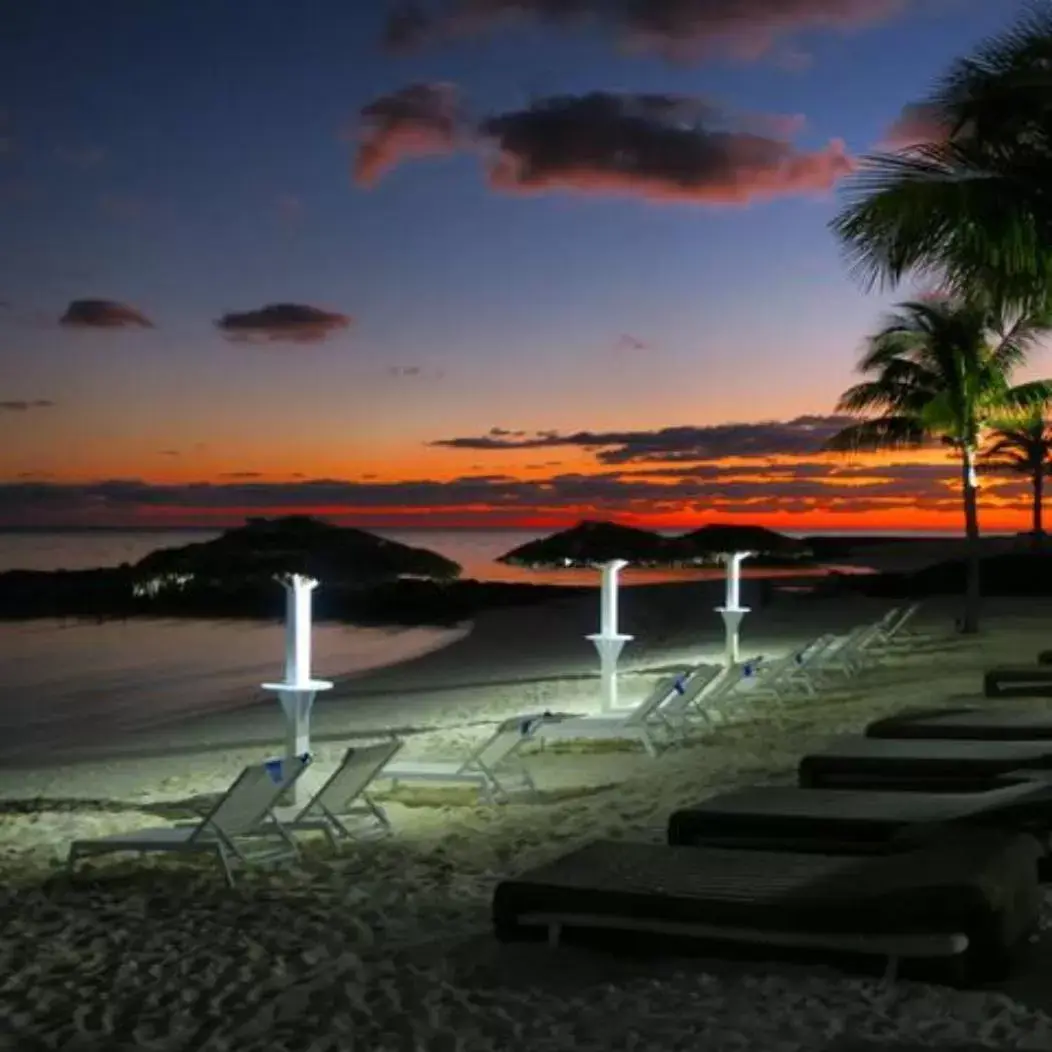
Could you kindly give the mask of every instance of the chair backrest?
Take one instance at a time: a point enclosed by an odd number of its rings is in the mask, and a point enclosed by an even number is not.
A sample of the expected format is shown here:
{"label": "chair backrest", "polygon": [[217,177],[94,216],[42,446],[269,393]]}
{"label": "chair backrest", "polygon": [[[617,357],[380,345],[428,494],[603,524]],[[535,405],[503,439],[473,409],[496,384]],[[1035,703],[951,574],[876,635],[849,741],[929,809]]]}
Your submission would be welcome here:
{"label": "chair backrest", "polygon": [[657,709],[658,715],[679,715],[686,712],[697,702],[706,696],[714,687],[725,671],[722,666],[712,665],[701,665],[692,670],[690,674],[674,678],[671,691]]}
{"label": "chair backrest", "polygon": [[872,625],[863,624],[851,629],[847,634],[835,636],[824,653],[824,658],[835,660],[844,656],[851,657],[857,652],[861,639],[873,629]]}
{"label": "chair backrest", "polygon": [[288,789],[292,786],[310,763],[309,755],[300,758],[272,760],[245,768],[226,792],[204,818],[191,837],[208,836],[214,829],[227,837],[249,834],[255,830]]}
{"label": "chair backrest", "polygon": [[458,770],[465,772],[481,767],[492,770],[511,755],[521,744],[532,736],[535,721],[529,717],[517,716],[499,723],[492,736],[471,752]]}
{"label": "chair backrest", "polygon": [[376,744],[349,748],[338,766],[300,813],[299,818],[306,817],[310,812],[327,810],[335,815],[346,814],[353,803],[378,775],[393,756],[402,748],[403,742],[397,738]]}
{"label": "chair backrest", "polygon": [[624,722],[626,726],[634,726],[647,723],[655,713],[659,709],[676,694],[678,685],[686,686],[694,677],[689,677],[685,683],[681,682],[683,678],[681,674],[672,674],[659,680],[648,695],[643,699],[632,709],[624,711]]}
{"label": "chair backrest", "polygon": [[885,626],[885,634],[886,638],[890,639],[897,635],[916,615],[919,612],[921,604],[919,602],[915,602],[910,605],[899,612],[899,616],[893,621],[889,621]]}

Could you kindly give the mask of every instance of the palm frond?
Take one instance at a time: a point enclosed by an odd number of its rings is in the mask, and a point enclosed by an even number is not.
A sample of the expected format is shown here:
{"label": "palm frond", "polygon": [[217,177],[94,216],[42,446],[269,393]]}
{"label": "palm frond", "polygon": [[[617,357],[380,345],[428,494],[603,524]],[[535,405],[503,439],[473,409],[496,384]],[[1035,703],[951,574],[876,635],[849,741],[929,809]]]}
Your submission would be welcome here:
{"label": "palm frond", "polygon": [[835,452],[857,452],[909,448],[926,444],[933,437],[920,426],[915,419],[903,416],[885,416],[876,419],[860,421],[843,429],[824,444],[823,449]]}

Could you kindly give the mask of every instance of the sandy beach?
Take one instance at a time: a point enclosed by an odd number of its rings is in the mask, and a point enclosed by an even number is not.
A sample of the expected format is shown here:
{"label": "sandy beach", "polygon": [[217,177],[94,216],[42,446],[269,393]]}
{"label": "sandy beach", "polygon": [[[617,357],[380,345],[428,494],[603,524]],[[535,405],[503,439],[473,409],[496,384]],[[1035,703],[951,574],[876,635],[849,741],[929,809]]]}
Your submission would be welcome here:
{"label": "sandy beach", "polygon": [[[304,837],[304,858],[294,866],[244,871],[232,892],[209,863],[118,857],[92,865],[72,884],[61,871],[69,840],[188,818],[244,766],[279,751],[281,726],[274,703],[207,717],[56,764],[8,765],[0,774],[0,1049],[288,1050],[701,1049],[711,1052],[752,1049],[1052,1048],[1052,996],[1038,967],[999,990],[965,992],[904,982],[892,986],[815,967],[699,961],[630,961],[578,951],[496,945],[489,937],[489,904],[494,883],[600,836],[662,841],[668,811],[734,785],[791,779],[798,755],[883,713],[977,691],[984,666],[1030,659],[1049,642],[1052,602],[988,601],[983,635],[968,642],[952,634],[956,602],[926,604],[911,640],[844,685],[791,705],[740,701],[724,723],[653,759],[632,746],[561,744],[525,754],[542,800],[484,807],[466,790],[406,787],[379,794],[395,828],[391,838],[361,841],[335,855],[321,837]],[[541,710],[592,711],[599,702],[594,657],[580,637],[595,627],[595,596],[585,595],[540,608],[493,612],[460,641],[415,661],[346,680],[316,709],[314,778],[325,777],[349,743],[397,731],[405,737],[404,757],[457,757],[505,716]],[[624,628],[638,637],[625,653],[622,694],[630,702],[670,668],[719,656],[719,623],[688,586],[663,586],[626,592]],[[745,622],[745,651],[775,657],[826,631],[844,631],[883,612],[887,603],[784,595]],[[1052,949],[1039,945],[1035,959],[1052,961]]]}

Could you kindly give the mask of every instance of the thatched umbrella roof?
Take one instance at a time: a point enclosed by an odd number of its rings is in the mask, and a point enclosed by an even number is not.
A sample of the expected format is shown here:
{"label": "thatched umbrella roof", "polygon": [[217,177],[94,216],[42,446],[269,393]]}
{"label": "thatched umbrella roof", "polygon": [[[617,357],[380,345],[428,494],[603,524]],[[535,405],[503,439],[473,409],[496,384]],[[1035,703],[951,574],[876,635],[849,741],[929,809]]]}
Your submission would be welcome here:
{"label": "thatched umbrella roof", "polygon": [[451,579],[460,575],[460,565],[432,551],[395,542],[358,529],[341,527],[307,516],[290,516],[276,519],[252,518],[243,526],[226,531],[214,540],[151,552],[134,567],[142,576],[188,575],[200,580],[226,580],[290,573],[302,573],[326,582],[370,583],[405,576]]}
{"label": "thatched umbrella roof", "polygon": [[796,539],[759,526],[747,525],[710,524],[675,539],[675,546],[682,559],[712,559],[718,555],[742,551],[752,552],[759,556],[792,559],[809,557],[811,553],[807,545]]}
{"label": "thatched umbrella roof", "polygon": [[529,542],[502,555],[498,561],[512,565],[538,567],[590,566],[616,559],[624,559],[635,565],[652,565],[669,562],[667,542],[659,534],[611,522],[585,520],[568,529],[538,540]]}

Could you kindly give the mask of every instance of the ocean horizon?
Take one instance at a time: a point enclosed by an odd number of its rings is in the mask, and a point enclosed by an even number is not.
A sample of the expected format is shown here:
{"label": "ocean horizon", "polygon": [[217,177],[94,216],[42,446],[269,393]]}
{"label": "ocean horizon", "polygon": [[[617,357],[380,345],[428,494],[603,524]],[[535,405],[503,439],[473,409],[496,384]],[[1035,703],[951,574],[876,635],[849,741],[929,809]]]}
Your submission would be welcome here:
{"label": "ocean horizon", "polygon": [[[136,527],[132,528],[87,526],[58,528],[0,527],[0,572],[15,570],[52,571],[100,568],[135,562],[158,549],[208,540],[220,534],[224,528],[194,527]],[[496,559],[513,548],[556,531],[552,530],[529,530],[506,528],[474,528],[446,529],[419,527],[369,530],[383,538],[429,548],[461,564],[463,577],[489,581],[586,585],[595,583],[593,571],[538,571],[502,565]],[[669,570],[649,570],[628,568],[623,573],[625,583],[653,583],[664,580],[708,579],[722,575],[719,569]],[[781,531],[790,536],[855,536],[921,539],[960,537],[960,531],[798,531]],[[667,535],[675,535],[685,530],[660,530]],[[769,575],[771,571],[754,571],[751,575]]]}

